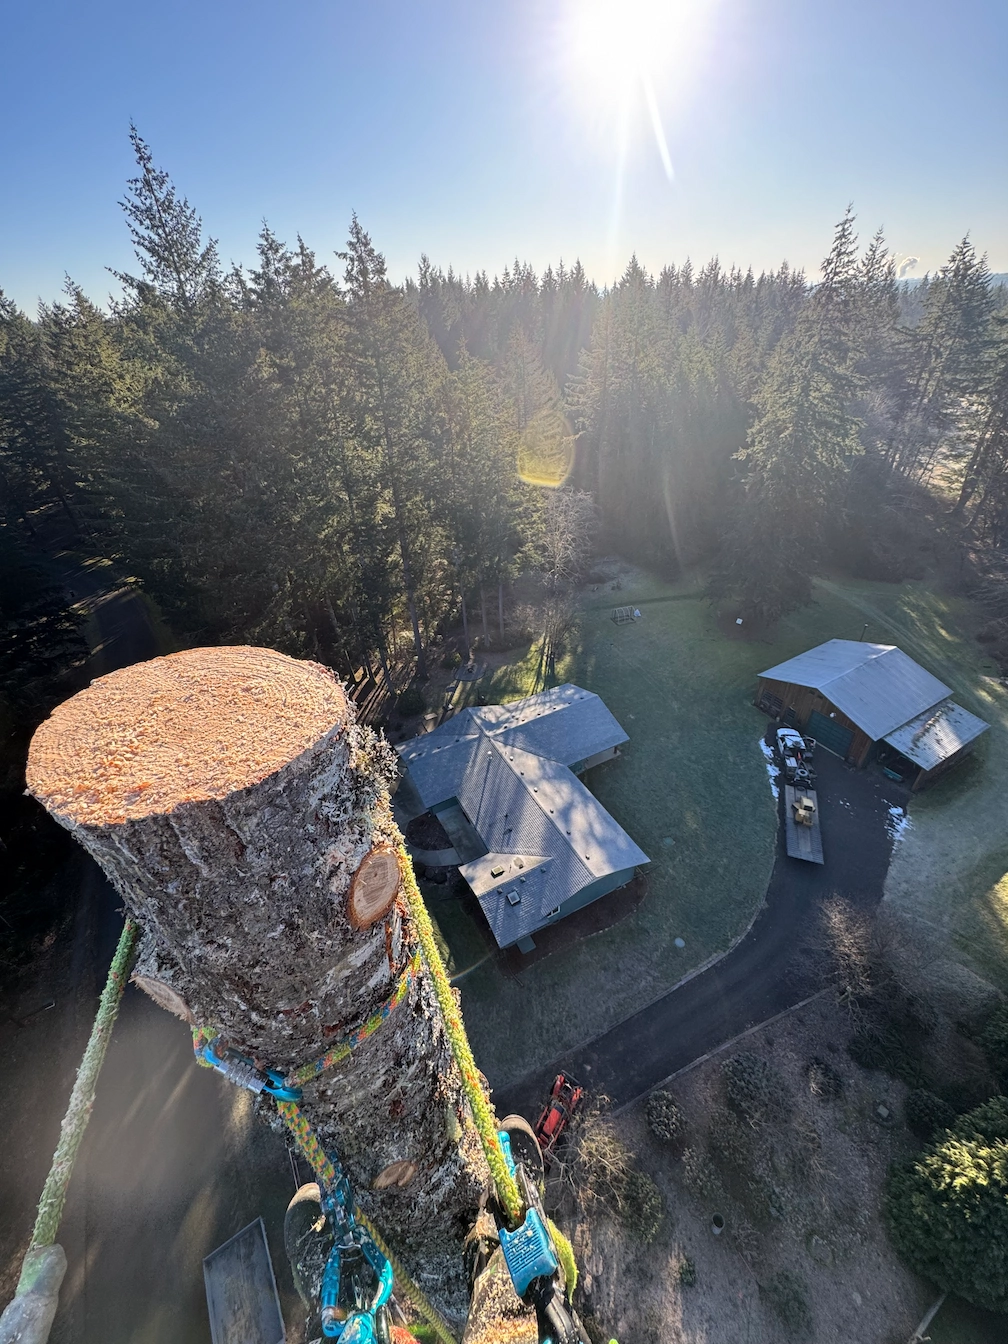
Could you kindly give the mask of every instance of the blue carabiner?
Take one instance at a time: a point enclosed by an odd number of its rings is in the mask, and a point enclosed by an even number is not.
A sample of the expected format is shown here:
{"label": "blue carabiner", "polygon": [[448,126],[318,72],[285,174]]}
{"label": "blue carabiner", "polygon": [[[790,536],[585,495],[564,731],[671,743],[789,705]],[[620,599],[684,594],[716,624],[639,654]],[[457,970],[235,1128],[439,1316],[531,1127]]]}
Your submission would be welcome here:
{"label": "blue carabiner", "polygon": [[263,1090],[276,1099],[282,1101],[297,1102],[301,1100],[303,1095],[301,1088],[297,1086],[291,1087],[287,1086],[283,1075],[273,1070],[266,1070],[267,1081]]}

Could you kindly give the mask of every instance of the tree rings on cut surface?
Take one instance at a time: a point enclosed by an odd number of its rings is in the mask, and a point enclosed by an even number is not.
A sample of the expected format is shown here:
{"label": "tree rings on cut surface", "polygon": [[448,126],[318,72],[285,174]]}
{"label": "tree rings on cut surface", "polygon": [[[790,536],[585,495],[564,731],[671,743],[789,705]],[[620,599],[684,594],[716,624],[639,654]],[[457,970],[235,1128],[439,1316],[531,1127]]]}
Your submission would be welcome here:
{"label": "tree rings on cut surface", "polygon": [[65,826],[102,827],[169,813],[184,805],[221,799],[262,782],[346,725],[349,715],[345,694],[332,672],[317,663],[296,660],[268,649],[241,646],[184,650],[106,674],[64,703],[38,729],[31,744],[26,773],[29,791]]}
{"label": "tree rings on cut surface", "polygon": [[352,879],[348,899],[348,917],[352,926],[358,930],[368,928],[387,914],[393,906],[400,884],[400,874],[398,856],[390,846],[376,846],[365,856]]}
{"label": "tree rings on cut surface", "polygon": [[412,1182],[418,1171],[418,1165],[409,1159],[394,1162],[381,1171],[372,1183],[372,1190],[380,1190],[393,1187],[403,1188]]}
{"label": "tree rings on cut surface", "polygon": [[189,1006],[175,988],[163,981],[142,974],[134,973],[131,980],[159,1005],[191,1025],[195,1025],[195,1020]]}

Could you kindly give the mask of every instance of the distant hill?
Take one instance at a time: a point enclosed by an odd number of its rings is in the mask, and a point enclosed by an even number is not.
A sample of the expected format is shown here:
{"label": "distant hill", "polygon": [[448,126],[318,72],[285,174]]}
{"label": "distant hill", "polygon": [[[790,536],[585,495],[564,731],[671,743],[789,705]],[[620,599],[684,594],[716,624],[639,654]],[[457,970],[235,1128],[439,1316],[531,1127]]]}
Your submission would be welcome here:
{"label": "distant hill", "polygon": [[[993,273],[991,277],[993,287],[1004,286],[1008,286],[1008,272],[1002,273]],[[908,288],[913,288],[920,284],[924,280],[925,276],[906,276],[899,282]]]}

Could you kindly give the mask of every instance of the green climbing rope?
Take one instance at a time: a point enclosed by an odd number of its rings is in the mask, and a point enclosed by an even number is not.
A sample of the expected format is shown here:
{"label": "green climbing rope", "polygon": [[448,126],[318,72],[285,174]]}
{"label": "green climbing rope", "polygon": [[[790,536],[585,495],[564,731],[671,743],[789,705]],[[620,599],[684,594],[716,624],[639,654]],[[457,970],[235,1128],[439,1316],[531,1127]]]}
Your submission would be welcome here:
{"label": "green climbing rope", "polygon": [[132,961],[139,930],[137,925],[130,917],[125,922],[100,1000],[92,1030],[80,1064],[65,1116],[62,1122],[60,1136],[38,1206],[38,1211],[29,1250],[51,1246],[57,1235],[76,1156],[92,1110],[98,1076],[104,1060]]}
{"label": "green climbing rope", "polygon": [[398,848],[399,863],[405,894],[433,984],[455,1058],[461,1074],[464,1089],[501,1205],[514,1228],[520,1224],[526,1213],[519,1188],[506,1163],[498,1135],[495,1119],[481,1081],[464,1026],[459,1008],[436,943],[429,915],[415,879],[411,860],[401,844]]}

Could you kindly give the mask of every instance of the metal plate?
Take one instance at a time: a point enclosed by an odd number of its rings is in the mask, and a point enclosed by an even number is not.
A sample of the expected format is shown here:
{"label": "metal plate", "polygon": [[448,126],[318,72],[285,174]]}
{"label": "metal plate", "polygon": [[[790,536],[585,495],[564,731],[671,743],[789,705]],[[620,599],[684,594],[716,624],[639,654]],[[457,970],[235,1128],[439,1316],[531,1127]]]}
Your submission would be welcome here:
{"label": "metal plate", "polygon": [[285,1330],[264,1224],[261,1216],[214,1251],[203,1262],[208,1311],[213,1344],[284,1344]]}

